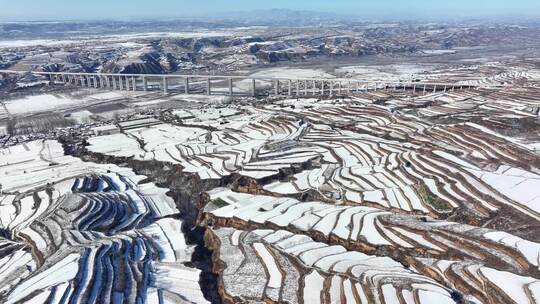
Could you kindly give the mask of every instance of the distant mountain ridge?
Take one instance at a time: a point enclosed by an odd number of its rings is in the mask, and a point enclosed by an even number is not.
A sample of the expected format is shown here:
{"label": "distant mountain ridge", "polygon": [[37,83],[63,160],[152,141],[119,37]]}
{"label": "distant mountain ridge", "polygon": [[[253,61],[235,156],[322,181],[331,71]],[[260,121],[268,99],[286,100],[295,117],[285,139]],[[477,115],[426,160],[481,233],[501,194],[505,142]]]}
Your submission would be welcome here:
{"label": "distant mountain ridge", "polygon": [[358,21],[358,17],[354,16],[329,12],[325,12],[306,10],[295,10],[280,8],[273,9],[254,10],[246,11],[234,11],[222,14],[215,15],[209,17],[225,19],[236,20],[240,22],[260,23],[262,25],[266,24],[297,25],[311,25],[321,23],[345,22]]}

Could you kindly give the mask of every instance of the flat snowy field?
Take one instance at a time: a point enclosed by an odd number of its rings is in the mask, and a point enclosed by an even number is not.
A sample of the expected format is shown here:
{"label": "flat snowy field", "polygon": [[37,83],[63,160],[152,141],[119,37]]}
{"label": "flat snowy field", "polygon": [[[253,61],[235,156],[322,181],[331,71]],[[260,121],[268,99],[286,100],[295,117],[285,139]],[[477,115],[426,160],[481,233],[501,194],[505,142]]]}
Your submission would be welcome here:
{"label": "flat snowy field", "polygon": [[75,105],[85,104],[87,102],[84,100],[79,100],[71,98],[65,96],[53,95],[48,94],[46,95],[42,95],[28,96],[21,99],[6,101],[5,105],[9,113],[16,115],[17,114],[21,114],[34,112],[49,111],[56,110],[62,108],[66,108],[70,106]]}
{"label": "flat snowy field", "polygon": [[4,101],[5,108],[9,114],[14,115],[28,114],[33,113],[49,111],[54,111],[67,109],[78,106],[90,105],[106,101],[113,101],[134,95],[132,92],[106,92],[89,90],[87,91],[81,91],[82,94],[75,96],[64,94],[48,94],[27,96],[22,98]]}
{"label": "flat snowy field", "polygon": [[335,76],[324,71],[319,69],[306,69],[283,67],[279,67],[275,68],[271,68],[258,71],[250,75],[250,77],[261,77],[284,78],[298,78],[302,79],[309,78],[334,78]]}
{"label": "flat snowy field", "polygon": [[412,78],[422,78],[421,75],[425,72],[434,70],[434,66],[426,64],[394,64],[390,65],[370,66],[365,65],[351,66],[346,66],[335,69],[335,74],[345,74],[355,78],[364,79],[368,79],[371,81],[386,81],[409,80]]}

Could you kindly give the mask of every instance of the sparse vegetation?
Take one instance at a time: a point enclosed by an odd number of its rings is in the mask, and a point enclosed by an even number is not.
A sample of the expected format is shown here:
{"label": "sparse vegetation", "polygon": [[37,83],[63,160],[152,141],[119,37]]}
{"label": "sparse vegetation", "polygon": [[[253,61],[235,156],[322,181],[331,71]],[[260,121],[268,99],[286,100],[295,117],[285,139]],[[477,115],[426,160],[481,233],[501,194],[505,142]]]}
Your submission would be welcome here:
{"label": "sparse vegetation", "polygon": [[220,208],[230,205],[222,199],[220,198],[216,198],[218,199],[214,199],[210,201],[210,203],[219,208]]}
{"label": "sparse vegetation", "polygon": [[426,185],[422,184],[417,184],[416,183],[415,188],[418,193],[423,201],[438,211],[447,212],[451,211],[453,209],[449,205],[439,198],[432,193],[431,192]]}

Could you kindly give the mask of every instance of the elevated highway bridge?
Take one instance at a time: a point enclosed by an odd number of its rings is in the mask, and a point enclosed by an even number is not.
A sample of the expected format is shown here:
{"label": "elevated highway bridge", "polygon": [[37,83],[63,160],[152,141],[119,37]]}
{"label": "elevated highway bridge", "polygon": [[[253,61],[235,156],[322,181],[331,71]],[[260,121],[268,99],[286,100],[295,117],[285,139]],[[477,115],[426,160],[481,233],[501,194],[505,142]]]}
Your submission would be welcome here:
{"label": "elevated highway bridge", "polygon": [[[453,91],[457,89],[477,88],[481,85],[471,84],[423,82],[403,82],[369,81],[350,78],[288,78],[236,76],[202,75],[154,74],[115,74],[93,73],[43,72],[29,72],[47,77],[54,84],[66,84],[89,88],[128,91],[155,91],[167,94],[172,93],[243,96],[267,96],[271,95],[278,96],[338,96],[358,92],[375,91],[388,89],[410,91],[424,95],[428,93],[440,91]],[[0,73],[25,73],[17,71],[0,70]]]}

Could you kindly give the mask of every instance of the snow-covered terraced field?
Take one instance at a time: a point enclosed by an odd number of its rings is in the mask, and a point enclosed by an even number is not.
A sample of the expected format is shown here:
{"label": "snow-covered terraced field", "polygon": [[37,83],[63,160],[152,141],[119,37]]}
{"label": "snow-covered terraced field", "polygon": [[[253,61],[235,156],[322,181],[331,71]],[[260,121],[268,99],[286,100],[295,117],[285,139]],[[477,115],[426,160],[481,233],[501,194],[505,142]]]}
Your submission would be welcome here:
{"label": "snow-covered terraced field", "polygon": [[88,158],[121,157],[123,161],[159,162],[167,173],[173,168],[204,186],[204,193],[196,198],[201,209],[200,224],[207,227],[205,244],[212,250],[219,295],[225,303],[476,303],[540,303],[540,239],[538,231],[540,216],[540,156],[536,148],[540,140],[536,78],[535,73],[509,72],[484,81],[499,87],[462,90],[458,88],[434,91],[420,96],[397,90],[375,91],[355,94],[349,97],[323,100],[309,99],[284,99],[252,105],[213,105],[198,109],[175,110],[173,119],[154,126],[125,130],[121,133],[90,138],[82,152]]}
{"label": "snow-covered terraced field", "polygon": [[[540,251],[540,243],[530,242],[504,232],[448,221],[437,220],[423,216],[401,215],[366,206],[355,206],[337,205],[320,202],[303,202],[290,198],[278,198],[234,192],[224,189],[217,189],[210,194],[206,214],[207,220],[214,226],[222,226],[249,227],[255,229],[270,227],[277,229],[288,229],[311,236],[321,241],[339,244],[349,248],[372,254],[384,254],[399,259],[405,251],[414,257],[431,257],[473,260],[488,265],[494,265],[517,273],[538,272]],[[216,207],[213,202],[222,202],[223,207]]]}
{"label": "snow-covered terraced field", "polygon": [[61,145],[55,141],[36,141],[0,150],[0,233],[0,303],[155,303],[206,302],[199,284],[200,270],[186,266],[194,249],[185,242],[181,227],[183,222],[169,217],[178,213],[174,201],[165,194],[167,190],[142,181],[147,177],[137,175],[130,169],[84,162],[77,158],[65,156]]}
{"label": "snow-covered terraced field", "polygon": [[207,234],[207,239],[216,246],[214,254],[215,258],[225,263],[226,267],[222,270],[224,298],[232,302],[259,302],[263,301],[295,303],[399,303],[399,298],[405,301],[400,303],[436,303],[444,304],[456,303],[461,295],[455,291],[445,287],[432,279],[408,269],[389,258],[372,256],[354,251],[349,251],[341,246],[315,242],[311,238],[282,230],[261,230],[245,231],[228,228],[213,230]]}
{"label": "snow-covered terraced field", "polygon": [[[537,219],[539,210],[534,205],[520,199],[512,200],[502,195],[512,196],[509,190],[501,191],[489,183],[484,183],[469,170],[484,170],[466,162],[463,157],[482,161],[496,159],[518,167],[524,157],[536,158],[531,152],[482,126],[466,123],[450,125],[432,126],[411,116],[396,115],[384,107],[361,104],[353,105],[323,106],[298,112],[304,119],[270,113],[250,107],[246,108],[248,119],[242,116],[234,117],[214,131],[195,127],[175,126],[165,124],[148,128],[128,130],[124,133],[91,138],[89,151],[103,154],[172,163],[182,166],[185,172],[195,173],[202,179],[218,179],[235,173],[258,180],[277,176],[286,170],[296,172],[287,182],[281,180],[265,185],[263,190],[282,195],[302,193],[311,190],[317,191],[322,198],[333,199],[353,204],[364,204],[406,212],[443,214],[459,207],[468,209],[475,214],[485,215],[508,204]],[[348,128],[330,127],[334,120]],[[437,202],[432,201],[431,196],[437,196]],[[463,204],[473,200],[476,204]],[[516,145],[510,150],[507,145]]]}

